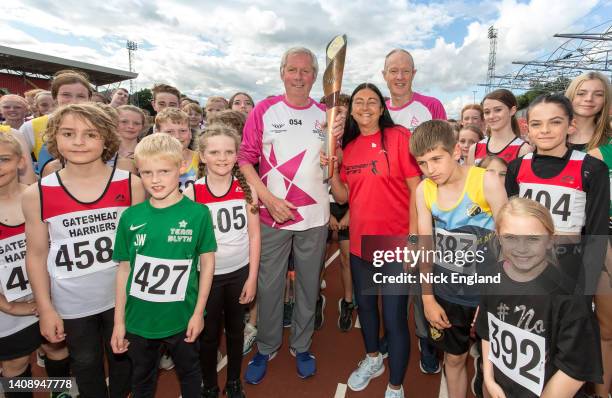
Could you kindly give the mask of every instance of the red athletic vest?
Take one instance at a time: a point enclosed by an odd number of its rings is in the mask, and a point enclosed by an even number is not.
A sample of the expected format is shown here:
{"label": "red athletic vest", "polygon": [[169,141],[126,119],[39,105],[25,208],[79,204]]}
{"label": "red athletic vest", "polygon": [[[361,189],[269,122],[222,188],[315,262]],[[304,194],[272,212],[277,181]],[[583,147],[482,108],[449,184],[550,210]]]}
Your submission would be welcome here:
{"label": "red athletic vest", "polygon": [[536,176],[532,169],[533,152],[523,156],[518,172],[517,181],[520,196],[536,200],[548,208],[551,212],[555,226],[556,232],[580,233],[586,218],[586,193],[583,189],[582,169],[585,153],[573,150],[565,167],[558,175],[547,179]]}
{"label": "red athletic vest", "polygon": [[518,137],[514,139],[499,152],[495,153],[488,150],[488,145],[489,137],[485,137],[484,139],[476,143],[475,154],[474,156],[475,160],[475,165],[478,165],[483,159],[489,155],[493,155],[498,157],[504,160],[508,163],[517,158],[521,148],[525,141]]}

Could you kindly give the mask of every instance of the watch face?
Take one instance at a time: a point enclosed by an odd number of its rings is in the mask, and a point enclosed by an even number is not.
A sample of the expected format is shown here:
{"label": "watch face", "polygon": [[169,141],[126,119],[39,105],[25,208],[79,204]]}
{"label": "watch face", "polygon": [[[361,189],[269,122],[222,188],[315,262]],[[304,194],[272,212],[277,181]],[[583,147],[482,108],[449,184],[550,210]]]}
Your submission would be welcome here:
{"label": "watch face", "polygon": [[418,236],[413,234],[411,234],[410,236],[409,234],[408,241],[413,244],[419,243],[418,242]]}

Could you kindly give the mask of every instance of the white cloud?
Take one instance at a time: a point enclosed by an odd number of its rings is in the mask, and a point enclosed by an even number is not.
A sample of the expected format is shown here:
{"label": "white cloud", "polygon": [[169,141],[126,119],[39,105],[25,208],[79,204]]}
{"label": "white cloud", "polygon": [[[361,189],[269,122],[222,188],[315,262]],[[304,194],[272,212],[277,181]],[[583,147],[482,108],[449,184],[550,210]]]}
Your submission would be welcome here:
{"label": "white cloud", "polygon": [[[391,0],[384,2],[326,0],[244,0],[221,3],[211,1],[131,0],[86,3],[79,0],[23,0],[18,4],[6,3],[3,16],[8,23],[0,24],[0,36],[7,45],[127,70],[126,39],[135,40],[141,44],[135,58],[138,87],[149,87],[156,81],[170,82],[192,96],[229,95],[238,90],[250,92],[258,99],[283,91],[277,70],[282,52],[290,46],[305,45],[319,54],[320,68],[324,69],[323,51],[326,44],[336,34],[347,33],[349,39],[344,84],[345,91],[366,80],[385,87],[380,74],[385,53],[399,46],[413,51],[418,71],[415,81],[415,90],[440,96],[449,108],[455,108],[459,98],[472,98],[471,91],[475,85],[485,80],[489,45],[486,33],[489,25],[494,24],[499,29],[498,72],[503,73],[512,69],[511,60],[530,59],[558,45],[551,35],[561,31],[583,26],[585,16],[597,6],[596,0],[560,0],[552,4],[545,0],[533,0],[528,3],[506,0],[478,5],[461,3],[457,0],[428,4]],[[98,44],[97,48],[86,47],[75,39],[75,46],[55,43],[43,35],[11,27],[11,23],[26,24],[61,35],[67,39],[83,37]],[[464,21],[468,24],[466,37],[447,40],[439,35],[439,30]],[[322,94],[320,79],[312,92],[313,98]]]}

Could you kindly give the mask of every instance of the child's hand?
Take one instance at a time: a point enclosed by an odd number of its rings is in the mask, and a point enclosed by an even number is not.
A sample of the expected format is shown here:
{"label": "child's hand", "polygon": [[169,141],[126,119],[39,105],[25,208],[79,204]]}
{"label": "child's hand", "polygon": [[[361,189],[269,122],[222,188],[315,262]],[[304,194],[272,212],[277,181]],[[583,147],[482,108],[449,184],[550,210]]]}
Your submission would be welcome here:
{"label": "child's hand", "polygon": [[349,228],[349,223],[350,219],[349,212],[348,210],[347,212],[338,223],[338,228],[339,230],[343,230]]}
{"label": "child's hand", "polygon": [[127,352],[129,344],[129,341],[125,339],[126,330],[124,324],[122,325],[115,323],[110,343],[113,353],[117,354],[121,354]]}
{"label": "child's hand", "polygon": [[333,231],[338,231],[339,229],[339,225],[338,221],[334,216],[330,214],[329,225],[329,229]]}
{"label": "child's hand", "polygon": [[51,309],[40,314],[40,328],[42,336],[46,338],[50,343],[57,343],[65,340],[65,336],[64,330],[63,321],[54,309]]}
{"label": "child's hand", "polygon": [[239,299],[239,304],[247,304],[253,301],[254,297],[255,299],[257,284],[257,279],[253,278],[252,280],[248,279],[247,280],[244,285]]}
{"label": "child's hand", "polygon": [[436,328],[440,330],[452,327],[444,310],[437,302],[432,295],[430,300],[423,300],[424,310],[426,318],[431,325]]}
{"label": "child's hand", "polygon": [[200,314],[201,315],[194,314],[190,319],[187,328],[185,342],[189,343],[193,343],[201,333],[204,327],[204,317]]}
{"label": "child's hand", "polygon": [[484,384],[489,393],[490,398],[506,398],[506,396],[503,390],[499,384],[492,380],[487,380],[487,378],[485,378]]}

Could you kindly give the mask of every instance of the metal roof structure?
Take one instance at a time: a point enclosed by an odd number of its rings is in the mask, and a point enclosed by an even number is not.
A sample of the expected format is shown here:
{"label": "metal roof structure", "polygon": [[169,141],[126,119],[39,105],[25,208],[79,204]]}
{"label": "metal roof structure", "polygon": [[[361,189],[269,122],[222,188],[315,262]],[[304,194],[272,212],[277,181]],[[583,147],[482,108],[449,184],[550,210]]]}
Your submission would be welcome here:
{"label": "metal roof structure", "polygon": [[481,85],[490,88],[504,88],[512,90],[528,90],[538,85],[546,85],[555,90],[564,90],[567,83],[580,74],[590,71],[599,71],[608,75],[612,74],[612,20],[581,33],[561,34],[555,34],[554,37],[569,39],[561,44],[554,52],[539,59],[528,61],[514,61],[513,64],[522,65],[519,69],[505,75],[495,76],[491,81]]}
{"label": "metal roof structure", "polygon": [[83,62],[17,49],[0,45],[0,71],[19,74],[25,74],[34,77],[45,78],[50,79],[56,72],[66,69],[76,69],[85,72],[89,77],[91,82],[96,86],[101,86],[136,78],[138,73],[106,67]]}

